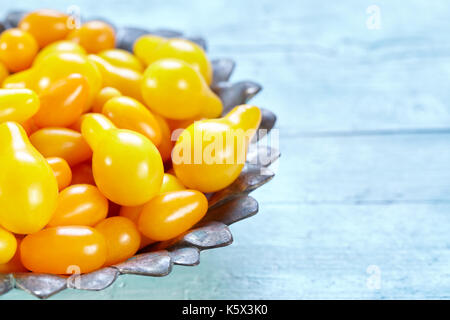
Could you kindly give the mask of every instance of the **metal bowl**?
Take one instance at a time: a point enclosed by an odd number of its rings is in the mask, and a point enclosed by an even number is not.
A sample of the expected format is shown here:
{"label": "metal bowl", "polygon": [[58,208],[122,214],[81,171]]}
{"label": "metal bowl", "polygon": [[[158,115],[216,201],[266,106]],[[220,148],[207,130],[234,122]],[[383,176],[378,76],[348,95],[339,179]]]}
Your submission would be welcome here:
{"label": "metal bowl", "polygon": [[[281,155],[278,151],[266,146],[258,146],[257,141],[273,128],[277,118],[270,110],[262,109],[262,118],[260,129],[266,129],[252,141],[247,158],[247,162],[238,179],[225,189],[210,195],[208,212],[202,220],[190,230],[175,239],[154,244],[141,250],[138,254],[124,262],[86,274],[67,277],[47,274],[26,273],[0,274],[0,296],[15,288],[19,288],[41,299],[45,299],[67,288],[99,291],[108,287],[122,274],[131,274],[158,277],[168,275],[172,270],[172,265],[194,266],[200,263],[200,253],[204,250],[212,249],[230,245],[233,240],[229,225],[252,216],[258,212],[258,202],[247,194],[266,183],[274,177],[274,173],[267,167]],[[252,81],[229,82],[235,63],[229,59],[218,59],[212,61],[214,73],[212,88],[220,97],[224,105],[224,114],[237,105],[246,103],[262,89],[260,85]],[[206,49],[206,41],[201,38],[186,37],[180,32],[172,30],[149,30],[126,27],[117,29],[117,47],[131,51],[133,42],[141,35],[150,33],[162,35],[168,37],[183,37],[194,41]],[[6,17],[6,27],[14,27],[21,16],[17,10]]]}

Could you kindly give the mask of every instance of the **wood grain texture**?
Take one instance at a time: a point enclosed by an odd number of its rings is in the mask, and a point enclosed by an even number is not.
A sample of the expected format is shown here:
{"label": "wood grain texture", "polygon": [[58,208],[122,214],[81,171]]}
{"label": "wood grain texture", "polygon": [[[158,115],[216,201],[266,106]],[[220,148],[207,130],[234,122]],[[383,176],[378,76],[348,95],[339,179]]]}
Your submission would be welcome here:
{"label": "wood grain texture", "polygon": [[[273,168],[277,174],[272,181],[251,195],[258,200],[260,214],[231,226],[235,241],[231,246],[202,253],[201,264],[195,267],[174,266],[174,271],[166,278],[146,278],[130,275],[122,276],[109,288],[100,292],[81,292],[69,289],[51,299],[244,299],[375,298],[450,298],[450,242],[448,235],[450,224],[450,92],[448,85],[450,74],[450,5],[444,0],[430,2],[393,0],[375,1],[381,10],[381,30],[368,30],[366,9],[373,1],[348,0],[337,3],[325,0],[279,1],[264,0],[176,1],[57,1],[17,1],[14,5],[20,9],[51,7],[63,10],[75,3],[89,16],[102,16],[121,25],[176,29],[207,38],[210,58],[229,57],[237,62],[232,81],[257,81],[265,89],[250,102],[276,112],[282,156]],[[380,289],[366,285],[371,276],[369,266],[376,266],[380,272]],[[18,290],[13,290],[0,299],[33,298]],[[0,9],[0,16],[8,10],[5,6]]]}

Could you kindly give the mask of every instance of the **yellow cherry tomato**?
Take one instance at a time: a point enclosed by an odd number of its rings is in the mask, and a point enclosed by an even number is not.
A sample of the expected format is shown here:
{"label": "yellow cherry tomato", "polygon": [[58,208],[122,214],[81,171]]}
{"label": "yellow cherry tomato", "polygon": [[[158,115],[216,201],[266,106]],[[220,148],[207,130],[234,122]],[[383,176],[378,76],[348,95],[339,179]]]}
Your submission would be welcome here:
{"label": "yellow cherry tomato", "polygon": [[8,231],[1,227],[0,228],[0,266],[9,262],[14,256],[16,252],[17,244],[17,243],[16,239],[12,233]]}
{"label": "yellow cherry tomato", "polygon": [[32,35],[25,31],[15,28],[9,29],[1,33],[0,38],[0,60],[5,64],[9,71],[16,72],[24,70],[30,67],[38,51],[38,44]]}
{"label": "yellow cherry tomato", "polygon": [[30,270],[37,273],[64,274],[71,274],[75,272],[85,273],[93,271],[103,266],[106,260],[106,242],[102,234],[93,228],[85,226],[62,226],[58,227],[47,228],[27,236],[22,240],[21,247],[21,259],[25,267]]}
{"label": "yellow cherry tomato", "polygon": [[33,66],[37,65],[46,57],[54,53],[64,52],[71,53],[75,53],[85,55],[87,54],[85,49],[78,44],[74,42],[67,40],[61,40],[53,43],[47,46],[40,51],[39,52],[33,62]]}
{"label": "yellow cherry tomato", "polygon": [[138,100],[142,102],[142,97],[140,87],[142,77],[141,73],[129,68],[115,66],[106,60],[101,57],[97,55],[89,54],[88,59],[97,66],[101,73],[103,78],[103,85],[106,86],[115,88],[120,91],[124,95],[129,96]]}
{"label": "yellow cherry tomato", "polygon": [[72,185],[61,191],[58,196],[58,205],[48,225],[49,227],[76,225],[93,226],[102,220],[105,219],[108,213],[108,201],[95,186],[88,184],[75,184],[77,185]]}
{"label": "yellow cherry tomato", "polygon": [[94,100],[92,107],[92,112],[97,113],[101,113],[104,105],[108,100],[112,98],[121,96],[122,95],[120,91],[115,88],[111,87],[104,87],[99,92]]}
{"label": "yellow cherry tomato", "polygon": [[66,38],[79,44],[86,49],[87,53],[98,53],[104,50],[110,49],[114,48],[115,42],[115,32],[113,28],[108,24],[102,21],[90,21],[85,23],[79,28],[72,31]]}
{"label": "yellow cherry tomato", "polygon": [[153,62],[154,62],[153,55],[157,48],[159,46],[167,40],[166,38],[154,35],[147,34],[149,35],[144,35],[138,38],[135,42],[133,46],[133,52],[136,57],[140,59],[145,66],[147,66]]}
{"label": "yellow cherry tomato", "polygon": [[0,123],[7,121],[13,121],[22,122],[27,120],[37,113],[40,107],[40,102],[38,97],[36,93],[31,90],[27,89],[0,89]]}
{"label": "yellow cherry tomato", "polygon": [[138,226],[140,232],[149,238],[158,241],[163,241],[171,239],[183,233],[199,222],[206,213],[208,208],[208,202],[204,194],[195,190],[183,190],[163,193],[152,198],[149,202],[145,204],[139,217]]}
{"label": "yellow cherry tomato", "polygon": [[161,141],[161,130],[157,121],[152,113],[142,104],[138,101],[132,98],[124,96],[112,98],[106,102],[101,112],[106,116],[119,128],[132,130],[141,133],[153,142],[157,147]]}
{"label": "yellow cherry tomato", "polygon": [[[178,179],[173,175],[166,172],[163,177],[163,182],[160,189],[159,194],[167,192],[178,191],[185,190],[186,189]],[[138,222],[139,216],[141,212],[144,205],[138,206],[123,206],[120,208],[119,215],[127,218],[131,220],[137,224]]]}
{"label": "yellow cherry tomato", "polygon": [[70,125],[76,121],[88,106],[89,92],[89,84],[86,78],[79,74],[72,74],[57,81],[42,91],[39,96],[41,104],[40,109],[34,117],[35,124],[41,127],[65,127]]}
{"label": "yellow cherry tomato", "polygon": [[56,178],[58,185],[58,189],[61,190],[65,188],[70,185],[72,178],[72,174],[71,169],[67,162],[67,161],[62,158],[56,157],[48,157],[50,158],[46,158],[46,159],[52,170]]}
{"label": "yellow cherry tomato", "polygon": [[215,192],[228,186],[238,177],[245,163],[248,145],[259,126],[261,119],[261,113],[258,107],[247,105],[236,106],[225,118],[197,121],[182,132],[177,141],[172,153],[172,163],[177,177],[186,187],[195,189],[204,192]]}
{"label": "yellow cherry tomato", "polygon": [[3,80],[2,87],[6,89],[22,89],[29,88],[27,89],[33,88],[33,80],[32,76],[33,74],[33,70],[32,68],[9,75]]}
{"label": "yellow cherry tomato", "polygon": [[43,128],[35,132],[30,136],[30,140],[34,147],[45,157],[59,157],[65,159],[71,167],[92,158],[92,151],[82,136],[79,132],[65,128]]}
{"label": "yellow cherry tomato", "polygon": [[146,202],[160,191],[164,171],[161,156],[152,142],[143,135],[133,131],[122,129],[117,129],[111,121],[101,114],[87,114],[82,123],[81,132],[93,151],[92,166],[94,178],[97,186],[108,199],[120,205],[135,206]]}
{"label": "yellow cherry tomato", "polygon": [[55,41],[64,39],[69,32],[69,16],[59,11],[46,9],[41,9],[29,13],[24,16],[19,23],[19,28],[32,34],[41,48]]}
{"label": "yellow cherry tomato", "polygon": [[87,80],[89,84],[89,101],[88,106],[91,105],[95,97],[100,90],[102,85],[102,75],[94,63],[88,60],[86,56],[82,54],[70,52],[56,52],[46,56],[40,63],[33,67],[30,75],[33,87],[38,93],[47,88],[53,83],[70,75],[76,73],[83,75]]}
{"label": "yellow cherry tomato", "polygon": [[169,173],[165,173],[163,178],[163,182],[160,191],[160,193],[185,190],[186,189],[185,187],[177,177]]}
{"label": "yellow cherry tomato", "polygon": [[110,49],[101,52],[97,55],[99,56],[107,61],[113,65],[117,67],[121,67],[131,69],[141,73],[144,69],[142,64],[139,59],[129,52],[125,50],[121,49]]}
{"label": "yellow cherry tomato", "polygon": [[204,80],[196,70],[184,61],[175,59],[163,59],[150,64],[145,71],[143,80],[141,86],[142,96],[146,104],[152,111],[170,119],[187,119],[202,115],[209,118],[216,117],[220,115],[222,111],[222,103],[218,97],[213,93]]}
{"label": "yellow cherry tomato", "polygon": [[167,39],[163,39],[150,35],[144,35],[136,40],[134,47],[134,52],[137,57],[147,65],[148,65],[158,60],[168,58],[173,58],[182,60],[189,64],[202,75],[208,85],[211,85],[213,71],[212,66],[204,50],[200,46],[193,42],[188,40],[175,38]]}
{"label": "yellow cherry tomato", "polygon": [[0,273],[5,273],[3,274],[9,273],[22,272],[26,272],[28,271],[23,265],[21,261],[20,252],[20,244],[22,240],[22,238],[20,237],[16,237],[17,244],[17,248],[14,255],[8,262],[1,264],[0,265]]}
{"label": "yellow cherry tomato", "polygon": [[36,232],[44,227],[50,219],[56,206],[57,201],[58,187],[56,179],[50,166],[45,159],[32,145],[29,141],[23,128],[18,124],[14,122],[6,122],[0,125],[0,169],[0,225],[12,232],[19,234],[26,234]]}
{"label": "yellow cherry tomato", "polygon": [[104,237],[106,241],[107,251],[105,266],[107,266],[125,261],[134,255],[139,250],[141,238],[140,234],[135,224],[130,220],[124,217],[117,216],[105,219],[96,225],[95,229],[99,231]]}

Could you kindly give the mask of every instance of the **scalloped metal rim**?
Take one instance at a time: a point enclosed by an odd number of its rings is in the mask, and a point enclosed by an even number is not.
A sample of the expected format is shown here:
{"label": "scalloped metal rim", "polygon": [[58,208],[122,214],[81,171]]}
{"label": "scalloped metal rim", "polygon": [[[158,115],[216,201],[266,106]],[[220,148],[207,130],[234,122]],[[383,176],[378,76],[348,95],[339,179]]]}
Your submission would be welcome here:
{"label": "scalloped metal rim", "polygon": [[[253,216],[258,212],[258,202],[247,194],[271,180],[275,174],[266,168],[280,156],[279,152],[270,148],[258,147],[249,152],[247,164],[238,179],[231,185],[223,190],[211,195],[209,202],[209,209],[207,215],[192,229],[175,239],[169,241],[158,243],[144,249],[148,252],[141,253],[122,263],[108,267],[86,274],[67,277],[47,274],[22,273],[10,274],[0,274],[0,295],[7,293],[15,287],[23,290],[41,299],[45,299],[67,288],[99,291],[107,288],[122,274],[132,274],[148,276],[164,276],[170,273],[173,265],[194,266],[199,264],[201,251],[230,245],[234,241],[228,225]],[[228,82],[236,64],[230,59],[217,59],[212,61],[214,71],[212,88],[220,97],[224,105],[224,113],[228,112],[233,106],[246,103],[262,89],[260,85],[251,81],[243,81],[234,83]],[[123,28],[118,30],[118,40],[117,47],[130,50],[133,40],[144,33],[153,33],[171,37],[176,36],[182,36],[181,32],[170,30],[160,30],[152,31],[136,28]],[[276,117],[270,110],[262,109],[263,117],[260,128],[269,132],[273,127],[276,121]],[[206,48],[206,41],[201,38],[188,38]],[[262,164],[258,159],[263,157],[267,160]],[[127,38],[126,31],[134,33]],[[8,26],[13,25],[7,16]],[[261,134],[253,143],[263,136]]]}

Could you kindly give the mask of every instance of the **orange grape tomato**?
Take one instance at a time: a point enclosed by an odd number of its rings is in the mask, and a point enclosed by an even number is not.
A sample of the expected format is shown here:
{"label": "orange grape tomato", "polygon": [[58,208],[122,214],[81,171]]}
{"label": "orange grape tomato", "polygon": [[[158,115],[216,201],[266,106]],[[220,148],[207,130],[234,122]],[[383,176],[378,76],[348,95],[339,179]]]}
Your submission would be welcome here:
{"label": "orange grape tomato", "polygon": [[4,274],[8,273],[21,272],[26,272],[28,271],[23,265],[21,261],[20,252],[20,244],[22,240],[22,237],[16,235],[17,247],[16,251],[13,257],[6,263],[0,264],[0,273],[4,273]]}
{"label": "orange grape tomato", "polygon": [[61,190],[69,186],[72,180],[72,172],[70,167],[67,162],[67,161],[62,158],[56,157],[50,157],[46,159],[52,169],[53,173],[54,173],[57,181],[59,190]]}
{"label": "orange grape tomato", "polygon": [[161,131],[161,141],[159,145],[157,147],[163,161],[164,162],[165,162],[171,159],[171,152],[175,142],[173,141],[172,140],[171,135],[171,131],[165,118],[157,114],[153,114],[158,123],[159,127]]}
{"label": "orange grape tomato", "polygon": [[141,212],[144,205],[139,205],[141,206],[123,206],[120,208],[119,215],[127,218],[134,222],[136,225],[138,224],[139,216]]}
{"label": "orange grape tomato", "polygon": [[204,194],[195,190],[182,190],[163,193],[156,196],[144,205],[138,221],[138,227],[141,233],[147,237],[156,241],[163,241],[171,239],[190,229],[194,225],[201,220],[206,213],[208,208],[208,202]]}
{"label": "orange grape tomato", "polygon": [[15,237],[12,233],[5,229],[1,227],[0,228],[0,265],[4,264],[8,262],[12,259],[16,252],[17,246],[17,242]]}
{"label": "orange grape tomato", "polygon": [[73,166],[92,158],[92,151],[80,133],[71,129],[63,128],[43,128],[35,132],[30,136],[30,140],[34,147],[45,157],[59,157],[65,159],[71,167]]}
{"label": "orange grape tomato", "polygon": [[55,41],[64,39],[70,31],[69,16],[59,11],[47,9],[41,9],[29,13],[24,16],[19,23],[19,28],[25,31],[27,31],[34,36],[39,46],[42,48]]}
{"label": "orange grape tomato", "polygon": [[105,265],[106,266],[118,263],[126,260],[133,256],[139,250],[141,238],[136,226],[132,221],[124,217],[118,216],[116,217],[111,217],[104,220],[97,224],[95,228],[103,235],[106,241],[107,249],[107,255]]}
{"label": "orange grape tomato", "polygon": [[61,226],[55,227],[47,228],[27,236],[22,240],[21,247],[21,259],[24,266],[31,271],[38,273],[62,274],[85,273],[93,271],[103,266],[106,260],[107,249],[105,239],[101,233],[93,228],[85,226]]}
{"label": "orange grape tomato", "polygon": [[38,45],[33,36],[29,33],[20,29],[12,28],[1,33],[0,38],[0,59],[11,72],[16,72],[24,70],[30,67],[38,51]]}
{"label": "orange grape tomato", "polygon": [[60,226],[78,225],[89,226],[93,226],[102,220],[105,219],[108,213],[108,201],[95,186],[88,184],[79,184],[77,185],[72,185],[61,191],[58,196],[58,205],[48,225],[49,227]]}
{"label": "orange grape tomato", "polygon": [[89,84],[89,102],[87,106],[90,107],[95,97],[102,87],[102,76],[98,68],[94,63],[87,59],[86,55],[74,52],[55,52],[46,56],[35,66],[33,66],[29,81],[31,88],[39,92],[45,89],[55,82],[75,73],[83,75],[87,80]]}
{"label": "orange grape tomato", "polygon": [[88,53],[98,53],[104,50],[110,49],[114,48],[115,44],[115,32],[113,28],[108,24],[104,22],[100,21],[90,21],[85,23],[79,28],[72,31],[66,38],[77,43],[84,47]]}
{"label": "orange grape tomato", "polygon": [[161,130],[157,121],[152,113],[140,102],[132,98],[124,96],[110,98],[104,105],[102,112],[107,117],[119,128],[132,130],[142,134],[148,138],[157,146],[161,143]]}
{"label": "orange grape tomato", "polygon": [[84,76],[75,73],[68,76],[55,82],[41,92],[39,96],[41,104],[40,109],[34,117],[35,123],[41,127],[65,127],[70,125],[76,121],[87,107],[89,96],[89,84],[87,80]]}
{"label": "orange grape tomato", "polygon": [[92,112],[97,113],[101,113],[104,105],[106,102],[112,98],[121,96],[122,95],[118,89],[111,87],[105,87],[100,90],[100,91],[95,98],[92,107]]}
{"label": "orange grape tomato", "polygon": [[95,183],[92,171],[92,166],[90,161],[86,161],[86,162],[81,163],[72,167],[72,184],[90,184],[95,186]]}
{"label": "orange grape tomato", "polygon": [[[119,215],[120,216],[127,218],[132,221],[137,227],[138,223],[140,214],[144,205],[139,205],[141,206],[137,206],[131,207],[123,206],[120,208]],[[149,238],[141,234],[141,240],[140,249],[145,247],[150,244],[156,242],[156,241]]]}
{"label": "orange grape tomato", "polygon": [[25,121],[19,122],[22,126],[26,132],[28,136],[29,136],[36,131],[39,130],[39,127],[36,126],[33,119],[31,118],[29,118],[29,119]]}

